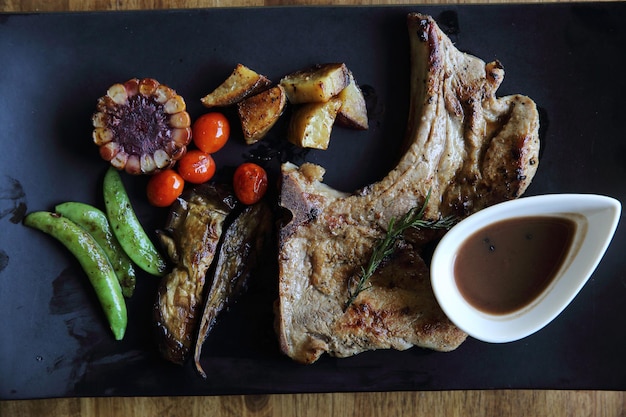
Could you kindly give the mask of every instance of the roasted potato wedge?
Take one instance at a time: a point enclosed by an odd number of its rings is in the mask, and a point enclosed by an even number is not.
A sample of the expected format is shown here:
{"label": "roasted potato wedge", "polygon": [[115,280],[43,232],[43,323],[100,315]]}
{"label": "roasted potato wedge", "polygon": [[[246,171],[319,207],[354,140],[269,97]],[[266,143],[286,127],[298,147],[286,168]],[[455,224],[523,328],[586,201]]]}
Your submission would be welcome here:
{"label": "roasted potato wedge", "polygon": [[317,65],[308,69],[295,72],[286,76],[281,79],[280,83],[285,89],[289,102],[295,104],[321,102],[326,102],[340,93],[349,84],[349,72],[345,64],[341,63],[330,63]]}
{"label": "roasted potato wedge", "polygon": [[342,101],[342,105],[337,115],[336,122],[338,124],[345,127],[361,130],[368,130],[368,117],[365,99],[362,91],[356,82],[352,73],[349,70],[349,84],[340,92],[338,96]]}
{"label": "roasted potato wedge", "polygon": [[338,97],[334,97],[326,102],[304,104],[295,109],[290,120],[288,131],[288,140],[294,144],[304,148],[312,148],[324,150],[328,148],[332,128],[339,110],[343,102]]}
{"label": "roasted potato wedge", "polygon": [[237,105],[238,114],[240,120],[245,142],[248,144],[252,144],[262,139],[273,126],[282,114],[286,104],[287,100],[284,88],[280,84],[269,89],[240,101]]}
{"label": "roasted potato wedge", "polygon": [[220,107],[232,105],[251,95],[259,92],[271,85],[271,81],[263,75],[259,74],[242,64],[239,63],[228,78],[212,92],[201,99],[202,104],[206,107]]}

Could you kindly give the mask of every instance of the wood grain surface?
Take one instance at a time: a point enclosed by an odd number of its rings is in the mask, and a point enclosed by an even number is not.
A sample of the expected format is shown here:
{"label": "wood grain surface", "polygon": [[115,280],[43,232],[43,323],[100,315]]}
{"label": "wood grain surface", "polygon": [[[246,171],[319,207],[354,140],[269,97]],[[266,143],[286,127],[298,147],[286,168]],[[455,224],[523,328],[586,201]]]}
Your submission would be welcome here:
{"label": "wood grain surface", "polygon": [[[209,416],[215,417],[238,416],[277,416],[281,417],[304,416],[428,416],[432,417],[481,416],[531,416],[535,417],[596,416],[610,417],[626,416],[626,392],[537,390],[493,390],[483,391],[400,392],[229,396],[216,397],[83,398],[0,401],[0,417],[47,416],[84,417],[138,416],[186,417]],[[409,4],[414,2],[402,1],[342,0],[338,1],[322,0],[93,0],[0,0],[0,12],[47,12],[68,11],[162,9],[187,8],[330,4],[354,5],[371,4]],[[487,1],[439,1],[425,0],[420,3],[501,3],[507,0]]]}

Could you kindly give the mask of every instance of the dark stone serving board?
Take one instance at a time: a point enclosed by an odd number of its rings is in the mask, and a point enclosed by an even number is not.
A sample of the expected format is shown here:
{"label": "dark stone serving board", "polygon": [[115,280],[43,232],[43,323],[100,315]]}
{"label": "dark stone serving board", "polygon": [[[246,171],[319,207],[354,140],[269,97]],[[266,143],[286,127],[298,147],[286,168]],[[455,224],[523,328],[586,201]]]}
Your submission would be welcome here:
{"label": "dark stone serving board", "polygon": [[[534,335],[514,343],[488,344],[469,339],[454,352],[438,353],[421,349],[367,352],[348,359],[323,358],[311,366],[298,365],[280,354],[273,328],[272,303],[276,296],[276,277],[271,268],[255,276],[246,294],[228,311],[223,314],[205,346],[202,360],[209,379],[201,380],[190,365],[180,367],[159,359],[152,336],[151,311],[158,280],[141,274],[135,296],[128,302],[130,321],[125,340],[114,342],[86,278],[72,256],[52,238],[19,224],[24,211],[50,210],[59,202],[74,200],[103,205],[100,189],[105,166],[91,141],[90,118],[97,100],[111,84],[135,77],[152,77],[175,88],[186,99],[193,118],[205,111],[198,100],[225,78],[239,61],[277,81],[284,74],[320,62],[345,61],[368,93],[372,128],[366,132],[335,129],[329,150],[279,154],[296,162],[312,161],[327,167],[326,183],[343,190],[354,190],[382,177],[393,166],[405,128],[408,109],[408,40],[404,18],[410,10],[432,14],[460,49],[487,60],[500,59],[507,73],[499,94],[521,93],[534,98],[542,113],[542,150],[539,170],[526,195],[569,192],[606,194],[626,202],[626,145],[623,126],[626,58],[626,3],[542,5],[350,7],[298,7],[99,13],[0,15],[0,142],[4,148],[0,156],[0,399],[81,396],[209,395],[251,393],[487,389],[503,388],[626,389],[626,237],[621,226],[598,269],[575,300],[555,321]],[[140,219],[151,233],[163,224],[166,212],[149,207],[144,198],[145,178],[124,177]],[[223,177],[248,156],[265,152],[264,145],[244,147],[236,128],[230,143],[214,156]],[[280,148],[281,125],[268,142]]]}

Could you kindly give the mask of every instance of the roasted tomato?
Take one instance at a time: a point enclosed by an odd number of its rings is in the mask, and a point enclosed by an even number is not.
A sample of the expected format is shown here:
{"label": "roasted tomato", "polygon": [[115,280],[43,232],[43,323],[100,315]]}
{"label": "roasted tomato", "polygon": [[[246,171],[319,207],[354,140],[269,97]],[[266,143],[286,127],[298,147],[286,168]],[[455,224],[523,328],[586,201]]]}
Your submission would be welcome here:
{"label": "roasted tomato", "polygon": [[216,112],[211,112],[200,116],[194,123],[192,127],[192,133],[193,141],[197,148],[207,153],[214,153],[221,149],[226,143],[230,134],[230,125],[228,120],[222,113]]}
{"label": "roasted tomato", "polygon": [[268,180],[266,171],[260,166],[251,162],[247,162],[240,165],[236,170],[233,177],[233,186],[236,197],[243,203],[249,205],[258,202],[266,193],[268,186]]}
{"label": "roasted tomato", "polygon": [[157,207],[166,207],[171,205],[181,194],[184,187],[184,180],[177,172],[172,169],[168,169],[153,175],[148,182],[147,187],[147,197],[150,203],[151,204]]}
{"label": "roasted tomato", "polygon": [[200,184],[209,181],[214,175],[216,170],[216,166],[214,161],[210,154],[196,149],[188,151],[179,161],[177,166],[178,172],[185,181],[196,184]]}

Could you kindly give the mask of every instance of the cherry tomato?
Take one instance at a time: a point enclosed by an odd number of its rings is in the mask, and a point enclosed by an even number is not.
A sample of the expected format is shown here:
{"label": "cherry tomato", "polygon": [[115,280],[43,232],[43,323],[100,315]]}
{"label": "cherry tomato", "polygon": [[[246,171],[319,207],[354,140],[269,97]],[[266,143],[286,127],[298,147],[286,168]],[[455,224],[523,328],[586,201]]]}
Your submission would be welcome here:
{"label": "cherry tomato", "polygon": [[183,190],[184,186],[184,180],[177,172],[172,169],[167,169],[153,175],[149,180],[147,186],[147,197],[150,203],[151,204],[158,207],[166,207],[170,205],[179,197]]}
{"label": "cherry tomato", "polygon": [[267,190],[268,186],[268,180],[266,172],[262,167],[253,163],[247,162],[240,165],[235,171],[233,179],[233,185],[235,194],[241,202],[248,205],[256,203],[263,197]]}
{"label": "cherry tomato", "polygon": [[192,135],[193,141],[197,148],[207,153],[215,153],[223,147],[229,138],[230,132],[230,126],[227,118],[222,113],[212,112],[200,116],[194,123],[192,127]]}
{"label": "cherry tomato", "polygon": [[210,154],[196,149],[188,150],[188,151],[177,163],[178,172],[185,181],[196,184],[200,184],[206,182],[212,178],[216,170],[216,166],[214,161]]}

